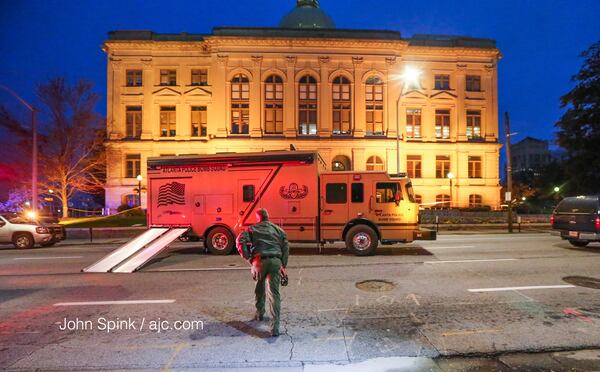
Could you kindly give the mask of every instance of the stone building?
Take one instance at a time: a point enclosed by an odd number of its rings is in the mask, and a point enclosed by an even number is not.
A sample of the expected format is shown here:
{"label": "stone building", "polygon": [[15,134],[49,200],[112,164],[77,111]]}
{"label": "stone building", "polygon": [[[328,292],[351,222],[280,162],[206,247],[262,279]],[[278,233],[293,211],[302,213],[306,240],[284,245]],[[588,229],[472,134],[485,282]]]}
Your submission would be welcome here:
{"label": "stone building", "polygon": [[551,161],[552,157],[549,148],[548,140],[542,140],[530,137],[527,137],[511,146],[512,167],[513,173],[524,172],[537,172]]}
{"label": "stone building", "polygon": [[[318,150],[331,170],[386,170],[390,173],[405,172],[411,177],[419,199],[424,206],[499,206],[499,164],[497,78],[497,64],[501,56],[493,40],[441,35],[416,35],[405,39],[396,31],[338,29],[315,0],[298,0],[296,8],[283,18],[278,28],[218,27],[209,34],[159,34],[149,31],[112,31],[102,47],[108,56],[107,77],[108,181],[106,187],[106,205],[113,210],[123,203],[136,204],[137,175],[145,179],[145,162],[148,157],[164,155],[205,154],[224,152],[247,152],[289,149],[292,144],[297,150]],[[446,175],[453,173],[452,188]]]}

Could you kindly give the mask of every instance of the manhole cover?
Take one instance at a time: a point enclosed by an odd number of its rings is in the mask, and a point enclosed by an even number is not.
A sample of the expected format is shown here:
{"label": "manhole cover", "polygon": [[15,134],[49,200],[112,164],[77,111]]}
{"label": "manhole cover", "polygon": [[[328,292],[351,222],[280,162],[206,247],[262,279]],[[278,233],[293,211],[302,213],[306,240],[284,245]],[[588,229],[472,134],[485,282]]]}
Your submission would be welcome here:
{"label": "manhole cover", "polygon": [[395,288],[395,284],[391,282],[383,280],[367,280],[358,282],[354,285],[359,289],[364,291],[373,292],[382,292],[389,291]]}
{"label": "manhole cover", "polygon": [[568,276],[563,278],[564,281],[570,284],[577,286],[591,288],[596,289],[600,289],[600,279],[590,277],[578,276]]}

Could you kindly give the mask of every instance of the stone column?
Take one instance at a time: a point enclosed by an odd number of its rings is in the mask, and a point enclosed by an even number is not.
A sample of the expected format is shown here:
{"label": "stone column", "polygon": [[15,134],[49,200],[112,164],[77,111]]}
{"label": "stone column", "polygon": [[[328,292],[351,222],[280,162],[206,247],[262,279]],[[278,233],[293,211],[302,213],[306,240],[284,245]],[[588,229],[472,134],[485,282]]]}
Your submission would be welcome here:
{"label": "stone column", "polygon": [[159,121],[159,117],[153,115],[153,91],[155,83],[154,76],[154,71],[151,57],[146,59],[142,59],[143,98],[142,117],[142,124],[141,139],[152,139],[153,135],[153,126]]}
{"label": "stone column", "polygon": [[484,75],[482,80],[486,104],[485,117],[482,118],[482,137],[487,141],[494,141],[498,140],[499,126],[498,99],[497,98],[497,73],[496,64],[490,64],[485,66]]}
{"label": "stone column", "polygon": [[211,78],[212,86],[212,102],[222,102],[218,105],[211,105],[211,109],[208,113],[208,123],[207,132],[221,138],[226,137],[229,131],[230,121],[229,117],[231,108],[230,93],[231,85],[227,78],[228,60],[228,55],[216,55],[216,67],[212,69],[213,75]]}
{"label": "stone column", "polygon": [[352,57],[352,60],[354,68],[354,82],[352,87],[353,91],[352,94],[353,100],[352,104],[353,112],[352,125],[354,129],[353,137],[364,137],[366,130],[366,118],[365,95],[365,86],[362,81],[362,78],[365,72],[363,65],[363,57]]}
{"label": "stone column", "polygon": [[357,171],[364,171],[366,168],[365,148],[352,148],[352,170]]}
{"label": "stone column", "polygon": [[297,113],[298,85],[296,81],[295,70],[295,66],[298,59],[294,56],[286,56],[286,80],[284,88],[284,137],[296,137],[297,133]]}
{"label": "stone column", "polygon": [[110,81],[108,85],[112,88],[110,93],[111,95],[109,99],[107,96],[107,101],[111,103],[109,120],[111,125],[111,130],[109,134],[110,139],[122,139],[125,135],[126,131],[123,108],[120,103],[121,99],[121,90],[124,85],[124,77],[125,71],[121,61],[113,57],[109,57],[109,78],[112,78],[112,84]]}
{"label": "stone column", "polygon": [[251,137],[262,137],[263,105],[263,83],[261,74],[262,56],[252,56],[252,67],[251,71],[253,76],[250,82],[250,91],[249,98],[250,96],[249,123],[249,133]]}
{"label": "stone column", "polygon": [[320,82],[318,100],[319,123],[318,124],[318,135],[321,137],[331,137],[332,125],[331,86],[329,82],[329,76],[330,58],[326,56],[319,57],[320,71]]}
{"label": "stone column", "polygon": [[399,58],[392,56],[390,57],[386,57],[386,65],[387,69],[386,74],[386,82],[384,103],[384,107],[386,119],[384,123],[384,129],[387,133],[387,137],[395,139],[396,135],[397,106],[397,99],[402,92],[401,90],[402,86],[399,80],[394,79],[394,76],[399,68]]}
{"label": "stone column", "polygon": [[466,78],[466,70],[467,66],[464,64],[458,64],[456,67],[455,79],[456,85],[455,90],[457,94],[455,112],[453,116],[456,122],[451,124],[450,138],[453,140],[462,141],[467,141],[466,130],[466,117],[465,100]]}

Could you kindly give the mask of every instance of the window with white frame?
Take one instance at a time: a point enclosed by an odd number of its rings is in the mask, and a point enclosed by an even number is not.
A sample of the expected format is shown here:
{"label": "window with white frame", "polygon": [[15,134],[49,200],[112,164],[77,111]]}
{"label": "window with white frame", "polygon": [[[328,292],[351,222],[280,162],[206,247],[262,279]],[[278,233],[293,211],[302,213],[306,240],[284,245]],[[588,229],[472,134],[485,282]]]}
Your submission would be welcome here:
{"label": "window with white frame", "polygon": [[264,91],[264,128],[266,134],[283,134],[283,81],[281,77],[277,75],[271,75],[265,80]]}
{"label": "window with white frame", "polygon": [[367,135],[383,135],[384,133],[383,127],[384,109],[384,87],[383,82],[377,75],[367,78],[365,86],[366,132]]}
{"label": "window with white frame", "polygon": [[351,82],[345,76],[339,76],[334,78],[332,86],[332,100],[333,128],[332,133],[335,135],[346,135],[351,133],[352,115]]}
{"label": "window with white frame", "polygon": [[299,115],[298,130],[300,135],[317,135],[317,128],[318,92],[317,94],[318,85],[316,79],[308,74],[299,79],[298,98],[298,111]]}

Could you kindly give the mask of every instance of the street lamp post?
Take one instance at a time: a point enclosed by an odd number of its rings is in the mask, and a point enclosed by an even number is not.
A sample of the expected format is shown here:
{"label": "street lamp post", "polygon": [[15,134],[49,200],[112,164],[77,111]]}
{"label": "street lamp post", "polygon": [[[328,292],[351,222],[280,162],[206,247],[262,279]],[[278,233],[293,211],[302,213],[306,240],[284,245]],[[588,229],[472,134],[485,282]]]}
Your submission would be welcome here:
{"label": "street lamp post", "polygon": [[142,192],[141,183],[143,178],[142,177],[139,173],[136,178],[138,182],[138,189],[137,187],[138,195],[138,206],[141,207],[141,190]]}
{"label": "street lamp post", "polygon": [[38,202],[37,187],[38,176],[37,161],[38,154],[37,143],[37,126],[36,119],[37,109],[26,101],[12,90],[6,86],[0,84],[0,88],[6,91],[14,97],[21,103],[31,112],[32,140],[32,179],[31,184],[32,200],[31,207],[33,215],[37,217]]}
{"label": "street lamp post", "polygon": [[450,207],[452,207],[452,203],[453,195],[452,190],[454,174],[452,172],[448,172],[447,175],[448,180],[449,178],[450,194]]}

